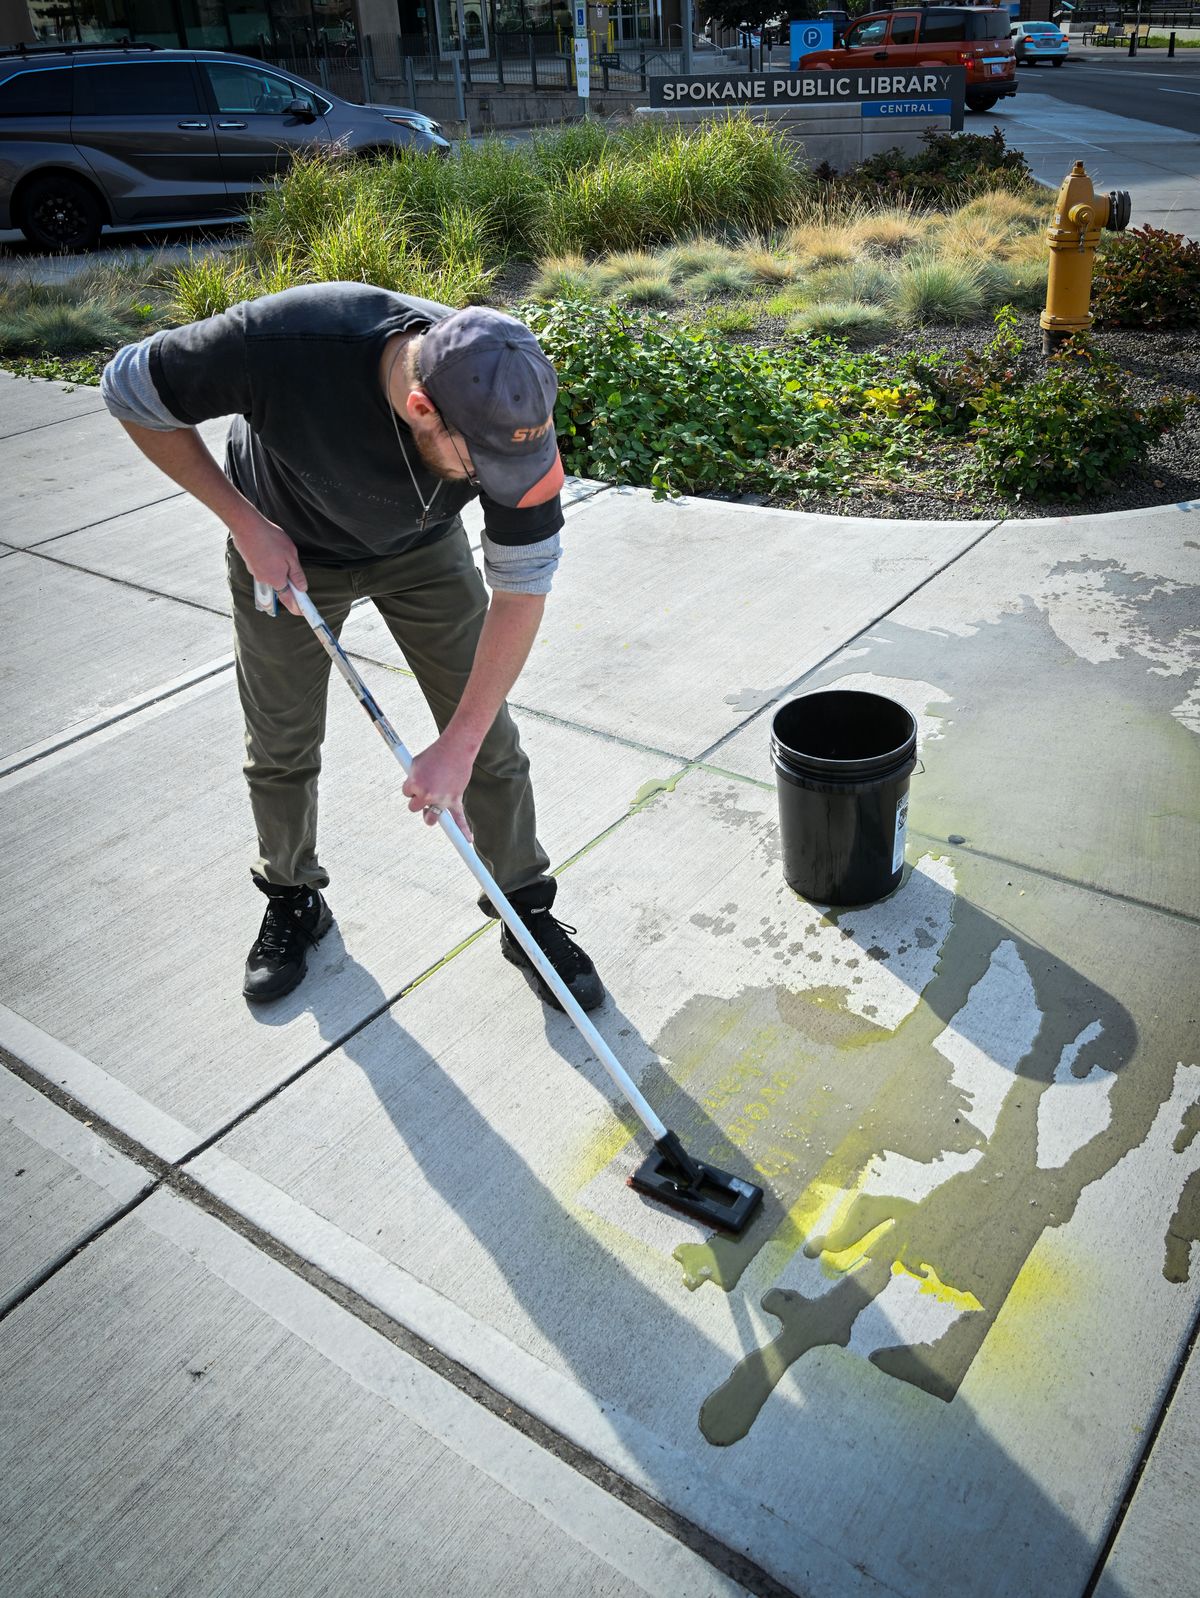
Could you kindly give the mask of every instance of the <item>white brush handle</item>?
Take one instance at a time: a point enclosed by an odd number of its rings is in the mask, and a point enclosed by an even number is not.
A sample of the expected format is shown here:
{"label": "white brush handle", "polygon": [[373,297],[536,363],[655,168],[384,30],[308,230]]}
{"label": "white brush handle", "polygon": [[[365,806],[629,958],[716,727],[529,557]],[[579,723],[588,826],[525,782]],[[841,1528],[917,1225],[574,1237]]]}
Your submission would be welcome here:
{"label": "white brush handle", "polygon": [[[558,974],[451,815],[444,810],[439,813],[438,823],[512,934],[556,996],[568,1016],[656,1141],[665,1137],[668,1131]],[[369,689],[306,593],[289,584],[290,594],[342,677],[346,680],[407,776],[411,770],[412,756],[376,702]]]}

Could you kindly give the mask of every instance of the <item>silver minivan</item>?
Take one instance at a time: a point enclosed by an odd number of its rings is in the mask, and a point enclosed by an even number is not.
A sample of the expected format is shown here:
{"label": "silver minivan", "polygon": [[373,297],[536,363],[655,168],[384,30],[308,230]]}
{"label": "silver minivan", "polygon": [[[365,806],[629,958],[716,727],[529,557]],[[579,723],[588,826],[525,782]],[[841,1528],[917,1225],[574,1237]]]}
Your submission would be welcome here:
{"label": "silver minivan", "polygon": [[132,45],[0,50],[0,228],[17,226],[35,247],[52,252],[93,248],[103,226],[198,223],[244,213],[252,196],[285,169],[294,151],[335,144],[363,157],[399,148],[444,155],[451,149],[438,124],[412,109],[352,104],[272,66],[236,55]]}

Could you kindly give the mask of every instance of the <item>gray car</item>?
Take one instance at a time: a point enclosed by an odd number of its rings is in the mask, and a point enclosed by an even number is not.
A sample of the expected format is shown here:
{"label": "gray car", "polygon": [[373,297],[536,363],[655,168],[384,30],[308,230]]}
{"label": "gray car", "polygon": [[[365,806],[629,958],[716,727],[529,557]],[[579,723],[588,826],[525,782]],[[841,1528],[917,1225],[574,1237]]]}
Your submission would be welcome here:
{"label": "gray car", "polygon": [[286,168],[294,151],[336,144],[359,156],[401,149],[446,155],[450,147],[437,123],[411,109],[351,104],[271,66],[235,54],[135,46],[0,49],[0,228],[17,226],[34,246],[50,252],[93,248],[103,226],[198,223],[243,214],[252,198]]}

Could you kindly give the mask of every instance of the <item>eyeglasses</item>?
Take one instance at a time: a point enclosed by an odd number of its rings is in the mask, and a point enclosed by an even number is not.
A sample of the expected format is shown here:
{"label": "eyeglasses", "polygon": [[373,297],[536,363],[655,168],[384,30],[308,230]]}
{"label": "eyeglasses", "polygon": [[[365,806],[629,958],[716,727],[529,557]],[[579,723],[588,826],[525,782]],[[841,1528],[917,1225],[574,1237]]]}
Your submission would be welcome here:
{"label": "eyeglasses", "polygon": [[480,481],[474,471],[470,468],[457,444],[455,437],[440,410],[435,406],[434,408],[445,433],[450,442],[462,468],[464,476],[469,485],[476,489],[482,489]]}

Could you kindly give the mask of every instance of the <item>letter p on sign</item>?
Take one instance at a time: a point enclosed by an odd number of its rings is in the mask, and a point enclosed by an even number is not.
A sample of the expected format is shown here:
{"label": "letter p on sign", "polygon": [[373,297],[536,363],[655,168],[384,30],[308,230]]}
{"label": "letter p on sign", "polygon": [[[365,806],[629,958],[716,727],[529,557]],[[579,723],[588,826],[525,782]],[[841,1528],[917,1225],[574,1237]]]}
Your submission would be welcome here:
{"label": "letter p on sign", "polygon": [[797,67],[801,57],[809,52],[832,49],[834,31],[832,22],[792,21],[790,29],[790,64],[793,68]]}

